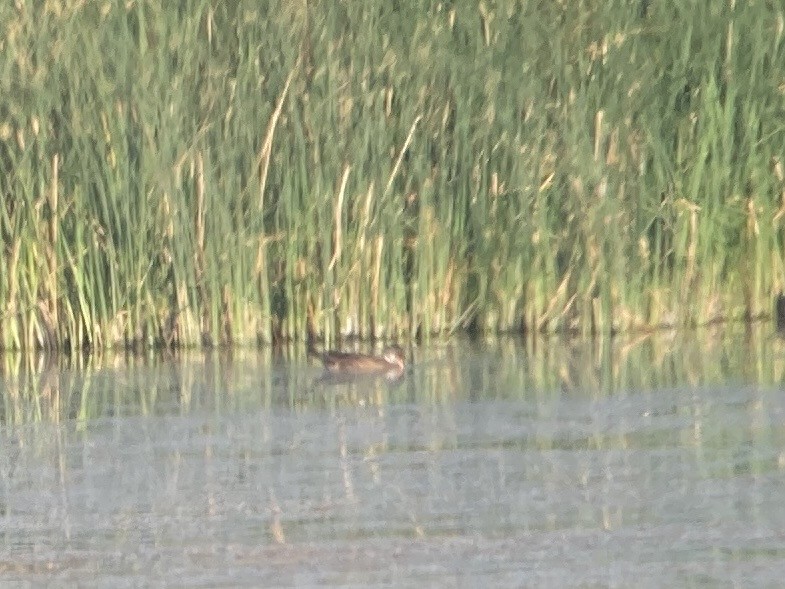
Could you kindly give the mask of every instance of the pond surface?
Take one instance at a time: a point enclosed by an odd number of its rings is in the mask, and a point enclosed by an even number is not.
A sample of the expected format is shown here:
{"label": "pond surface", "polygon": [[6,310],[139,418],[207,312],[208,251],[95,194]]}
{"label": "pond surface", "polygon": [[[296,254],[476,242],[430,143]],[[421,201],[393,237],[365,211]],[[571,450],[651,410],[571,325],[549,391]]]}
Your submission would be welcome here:
{"label": "pond surface", "polygon": [[586,342],[506,340],[482,344],[451,342],[411,350],[414,362],[401,381],[367,380],[335,384],[320,380],[320,370],[300,352],[190,356],[175,358],[93,358],[69,365],[36,358],[6,356],[0,363],[0,582],[1,586],[198,587],[234,586],[637,587],[781,586],[785,569],[785,343],[764,329],[735,333],[708,332]]}

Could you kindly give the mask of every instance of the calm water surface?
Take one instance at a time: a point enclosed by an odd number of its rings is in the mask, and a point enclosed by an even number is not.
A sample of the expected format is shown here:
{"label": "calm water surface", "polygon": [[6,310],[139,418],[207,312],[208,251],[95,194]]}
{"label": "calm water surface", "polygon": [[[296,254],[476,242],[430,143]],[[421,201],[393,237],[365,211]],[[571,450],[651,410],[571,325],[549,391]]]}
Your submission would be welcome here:
{"label": "calm water surface", "polygon": [[413,365],[401,381],[321,382],[319,369],[299,353],[140,359],[95,358],[80,365],[51,364],[42,359],[6,357],[0,382],[0,582],[1,586],[208,587],[224,586],[649,587],[781,586],[785,567],[785,342],[761,333],[709,333],[587,343],[502,341],[489,344],[446,343],[413,350]]}

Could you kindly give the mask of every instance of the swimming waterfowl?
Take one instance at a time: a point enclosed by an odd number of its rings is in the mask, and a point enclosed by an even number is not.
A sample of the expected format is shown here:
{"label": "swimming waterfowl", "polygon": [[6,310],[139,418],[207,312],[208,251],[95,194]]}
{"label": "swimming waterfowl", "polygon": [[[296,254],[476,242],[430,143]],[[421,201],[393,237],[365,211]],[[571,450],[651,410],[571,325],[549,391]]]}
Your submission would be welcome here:
{"label": "swimming waterfowl", "polygon": [[352,353],[337,351],[317,351],[311,347],[308,353],[319,358],[324,363],[325,372],[332,375],[384,375],[388,378],[400,376],[403,372],[405,367],[405,353],[399,346],[391,346],[384,349],[381,356],[368,354]]}

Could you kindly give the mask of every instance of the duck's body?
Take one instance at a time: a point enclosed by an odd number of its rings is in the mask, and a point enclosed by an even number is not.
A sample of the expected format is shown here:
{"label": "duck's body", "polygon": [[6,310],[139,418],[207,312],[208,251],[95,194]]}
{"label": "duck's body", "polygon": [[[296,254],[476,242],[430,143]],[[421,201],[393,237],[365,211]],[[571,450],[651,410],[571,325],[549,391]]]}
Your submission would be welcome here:
{"label": "duck's body", "polygon": [[381,356],[366,354],[331,351],[319,352],[310,347],[309,353],[319,358],[324,365],[325,372],[332,375],[345,375],[349,376],[370,375],[383,375],[388,378],[400,376],[404,372],[405,365],[404,352],[399,346],[393,346],[384,349]]}

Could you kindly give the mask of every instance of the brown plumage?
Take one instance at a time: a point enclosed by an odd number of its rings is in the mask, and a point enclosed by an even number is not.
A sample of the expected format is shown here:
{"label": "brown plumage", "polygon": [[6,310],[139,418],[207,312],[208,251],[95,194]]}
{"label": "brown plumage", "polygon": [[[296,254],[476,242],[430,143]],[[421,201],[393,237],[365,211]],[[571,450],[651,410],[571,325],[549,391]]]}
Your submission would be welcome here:
{"label": "brown plumage", "polygon": [[381,356],[367,354],[351,353],[336,351],[325,351],[321,352],[309,347],[309,354],[316,356],[323,362],[326,373],[333,375],[384,375],[388,378],[400,376],[403,372],[405,367],[405,356],[403,350],[397,346],[392,346],[384,349]]}

